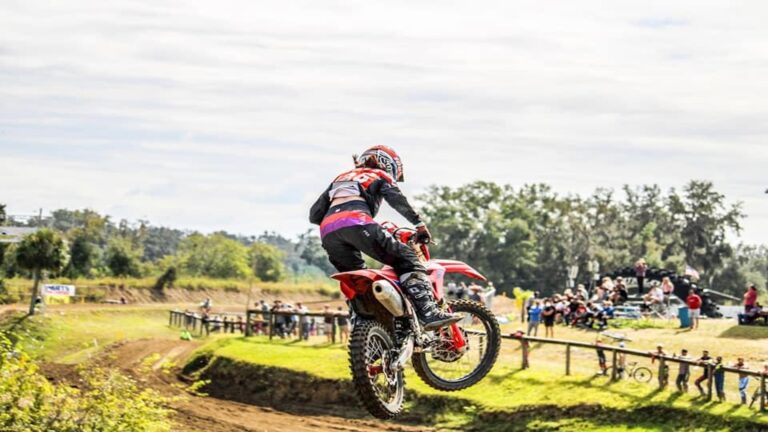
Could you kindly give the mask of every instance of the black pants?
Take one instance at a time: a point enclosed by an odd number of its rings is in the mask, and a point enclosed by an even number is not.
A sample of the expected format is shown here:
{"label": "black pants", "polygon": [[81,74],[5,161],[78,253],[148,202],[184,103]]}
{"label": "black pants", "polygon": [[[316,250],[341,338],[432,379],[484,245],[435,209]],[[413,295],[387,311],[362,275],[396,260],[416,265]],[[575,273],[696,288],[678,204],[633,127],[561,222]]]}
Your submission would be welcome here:
{"label": "black pants", "polygon": [[342,228],[327,234],[322,240],[322,245],[328,254],[330,261],[338,271],[343,272],[364,269],[366,266],[362,255],[363,253],[380,262],[392,266],[398,275],[411,272],[426,272],[425,268],[421,263],[413,250],[408,246],[398,241],[393,237],[378,224],[365,225]]}

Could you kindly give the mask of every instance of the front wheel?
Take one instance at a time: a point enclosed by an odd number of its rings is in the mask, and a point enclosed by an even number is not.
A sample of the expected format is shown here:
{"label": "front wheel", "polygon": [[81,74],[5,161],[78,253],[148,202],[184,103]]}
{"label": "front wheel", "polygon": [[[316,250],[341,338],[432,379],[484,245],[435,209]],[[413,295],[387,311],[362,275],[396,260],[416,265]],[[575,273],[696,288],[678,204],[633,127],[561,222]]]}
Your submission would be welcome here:
{"label": "front wheel", "polygon": [[[499,325],[492,312],[479,303],[466,300],[449,301],[450,310],[465,317],[454,326],[445,327],[435,332],[436,341],[423,351],[415,353],[412,357],[413,366],[418,376],[428,385],[438,390],[449,391],[462,390],[475,384],[487,375],[494,365],[500,349],[501,337]],[[455,348],[453,331],[459,331],[467,344],[461,349]]]}
{"label": "front wheel", "polygon": [[394,370],[391,366],[394,362],[396,354],[395,347],[389,332],[377,321],[361,319],[355,325],[351,335],[349,349],[349,357],[354,386],[362,402],[372,416],[382,419],[391,419],[398,415],[402,409],[404,394],[404,378],[402,369]]}

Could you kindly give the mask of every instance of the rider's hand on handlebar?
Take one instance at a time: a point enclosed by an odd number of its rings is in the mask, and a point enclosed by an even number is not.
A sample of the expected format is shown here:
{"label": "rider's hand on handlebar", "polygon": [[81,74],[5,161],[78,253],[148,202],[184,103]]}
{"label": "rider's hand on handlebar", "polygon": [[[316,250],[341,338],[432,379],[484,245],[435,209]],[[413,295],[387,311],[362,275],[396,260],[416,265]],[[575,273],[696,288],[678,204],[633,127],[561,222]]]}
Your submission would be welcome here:
{"label": "rider's hand on handlebar", "polygon": [[415,242],[421,244],[427,244],[431,242],[432,238],[431,234],[424,223],[421,223],[416,226]]}

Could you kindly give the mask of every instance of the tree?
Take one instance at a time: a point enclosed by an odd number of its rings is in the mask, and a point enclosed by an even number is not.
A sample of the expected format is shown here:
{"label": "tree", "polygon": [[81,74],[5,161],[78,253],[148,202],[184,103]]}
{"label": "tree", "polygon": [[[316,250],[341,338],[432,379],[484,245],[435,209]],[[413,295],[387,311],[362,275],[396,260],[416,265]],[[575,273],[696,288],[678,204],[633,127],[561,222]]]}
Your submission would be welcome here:
{"label": "tree", "polygon": [[[6,204],[0,204],[0,226],[5,224],[7,219],[6,208]],[[5,256],[6,250],[7,252],[8,245],[0,242],[0,268],[2,268]]]}
{"label": "tree", "polygon": [[186,273],[195,276],[206,276],[216,278],[244,278],[252,274],[249,264],[248,250],[244,245],[221,234],[217,233],[206,236],[199,233],[194,233],[183,239],[179,246],[179,263]]}
{"label": "tree", "polygon": [[711,275],[721,268],[725,260],[732,255],[733,251],[725,236],[730,230],[738,234],[741,229],[740,221],[746,216],[742,213],[740,203],[728,206],[725,201],[725,196],[715,191],[712,183],[707,181],[691,181],[684,187],[682,196],[671,190],[669,197],[669,206],[680,232],[680,241],[687,263],[701,271],[708,271]]}
{"label": "tree", "polygon": [[19,266],[32,272],[34,277],[34,282],[30,304],[29,315],[34,315],[35,311],[35,302],[39,295],[39,285],[43,271],[51,271],[56,272],[61,270],[67,262],[66,249],[64,242],[60,235],[55,231],[48,229],[42,229],[25,237],[18,245],[16,249],[16,260]]}
{"label": "tree", "polygon": [[330,262],[326,251],[323,249],[320,237],[314,233],[314,230],[309,230],[299,236],[299,240],[296,246],[296,249],[300,257],[310,265],[320,268],[327,276],[337,271]]}
{"label": "tree", "polygon": [[285,254],[274,246],[261,242],[257,242],[252,244],[249,250],[249,259],[254,275],[262,281],[279,281],[284,277],[285,269],[282,261]]}
{"label": "tree", "polygon": [[123,277],[133,277],[140,276],[141,273],[139,265],[142,253],[141,250],[136,248],[129,239],[117,237],[110,239],[106,253],[106,265],[114,276]]}
{"label": "tree", "polygon": [[66,273],[70,278],[75,278],[81,276],[89,276],[97,258],[97,247],[93,243],[89,242],[84,235],[77,235],[72,239],[70,249],[70,260],[67,268]]}

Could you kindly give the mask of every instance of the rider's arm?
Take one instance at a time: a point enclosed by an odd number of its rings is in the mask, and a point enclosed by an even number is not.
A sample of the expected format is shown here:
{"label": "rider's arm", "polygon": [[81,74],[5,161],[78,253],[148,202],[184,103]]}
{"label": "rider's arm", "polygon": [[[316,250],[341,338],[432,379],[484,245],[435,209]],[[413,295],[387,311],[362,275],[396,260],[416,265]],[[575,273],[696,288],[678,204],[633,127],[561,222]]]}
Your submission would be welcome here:
{"label": "rider's arm", "polygon": [[409,222],[414,225],[419,225],[423,223],[419,215],[410,204],[399,188],[396,183],[392,182],[384,181],[381,188],[382,195],[389,205],[404,217]]}
{"label": "rider's arm", "polygon": [[310,210],[309,219],[310,223],[318,225],[321,223],[330,206],[330,199],[328,194],[330,187],[324,191],[317,200],[312,206]]}

